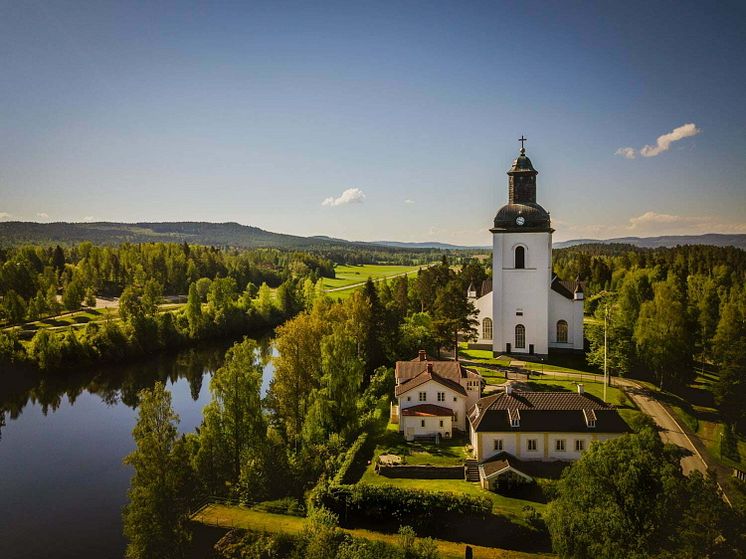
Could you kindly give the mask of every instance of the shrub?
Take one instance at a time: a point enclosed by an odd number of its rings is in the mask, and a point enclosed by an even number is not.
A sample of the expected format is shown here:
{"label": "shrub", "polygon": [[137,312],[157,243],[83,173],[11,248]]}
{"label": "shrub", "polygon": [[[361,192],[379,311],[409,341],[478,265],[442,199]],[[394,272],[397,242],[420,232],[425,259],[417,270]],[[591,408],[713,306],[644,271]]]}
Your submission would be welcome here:
{"label": "shrub", "polygon": [[272,513],[289,515],[302,517],[305,516],[305,508],[299,501],[292,497],[286,497],[281,499],[270,501],[266,501],[259,503],[253,507],[257,510]]}
{"label": "shrub", "polygon": [[367,440],[368,435],[365,431],[354,442],[347,451],[340,467],[333,479],[333,484],[342,484],[351,481],[346,479],[348,473],[351,467],[355,462],[364,447]]}
{"label": "shrub", "polygon": [[485,497],[475,497],[445,492],[435,492],[413,489],[405,489],[388,486],[378,486],[361,483],[354,485],[333,485],[319,484],[308,498],[313,508],[324,507],[344,517],[354,517],[379,523],[382,518],[390,518],[401,524],[425,526],[438,517],[460,515],[472,515],[485,516],[491,512],[491,501]]}

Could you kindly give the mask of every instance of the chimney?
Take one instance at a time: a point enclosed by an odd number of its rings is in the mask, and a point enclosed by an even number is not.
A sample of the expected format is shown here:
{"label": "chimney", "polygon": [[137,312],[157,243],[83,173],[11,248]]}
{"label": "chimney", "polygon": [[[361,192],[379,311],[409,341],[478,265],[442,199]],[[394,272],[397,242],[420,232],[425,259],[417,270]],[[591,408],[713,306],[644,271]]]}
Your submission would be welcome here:
{"label": "chimney", "polygon": [[426,361],[427,359],[427,355],[425,350],[419,350],[419,360],[422,361]]}
{"label": "chimney", "polygon": [[433,364],[432,362],[428,362],[427,365],[427,371],[428,373],[432,373],[433,371]]}
{"label": "chimney", "polygon": [[512,383],[507,383],[505,386],[505,393],[509,395],[512,394],[513,388]]}
{"label": "chimney", "polygon": [[578,385],[577,383],[577,388],[578,394],[584,395],[584,385],[579,383]]}

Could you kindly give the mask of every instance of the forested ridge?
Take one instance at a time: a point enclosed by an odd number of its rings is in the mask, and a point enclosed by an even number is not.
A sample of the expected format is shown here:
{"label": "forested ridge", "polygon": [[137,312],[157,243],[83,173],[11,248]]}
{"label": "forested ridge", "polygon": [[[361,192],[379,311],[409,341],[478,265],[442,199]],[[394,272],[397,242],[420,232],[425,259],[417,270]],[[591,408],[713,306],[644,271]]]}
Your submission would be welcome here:
{"label": "forested ridge", "polygon": [[259,228],[236,223],[184,222],[159,222],[125,223],[100,222],[94,223],[72,223],[0,222],[0,247],[15,247],[23,245],[62,246],[68,247],[87,242],[102,245],[116,246],[123,244],[152,243],[183,243],[224,248],[253,249],[262,248],[311,252],[338,263],[354,264],[371,263],[425,264],[438,259],[445,251],[441,249],[410,247],[380,246],[373,243],[355,242],[325,237],[305,237],[271,232]]}

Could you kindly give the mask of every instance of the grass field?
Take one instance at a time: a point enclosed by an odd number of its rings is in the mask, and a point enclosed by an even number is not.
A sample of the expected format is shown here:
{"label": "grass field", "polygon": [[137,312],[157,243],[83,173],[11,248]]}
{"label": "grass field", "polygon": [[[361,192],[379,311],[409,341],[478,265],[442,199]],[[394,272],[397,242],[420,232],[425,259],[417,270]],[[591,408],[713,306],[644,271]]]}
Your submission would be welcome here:
{"label": "grass field", "polygon": [[[295,535],[301,534],[306,525],[306,519],[257,511],[243,507],[213,504],[208,506],[200,511],[193,517],[194,521],[213,526],[248,529],[254,531],[273,533],[284,533]],[[551,557],[550,555],[525,553],[471,545],[474,552],[474,557],[480,559],[534,559]],[[344,532],[360,538],[396,545],[398,540],[396,535],[360,529],[344,529]],[[464,557],[464,544],[439,540],[435,540],[442,557],[446,559],[460,559]]]}
{"label": "grass field", "polygon": [[375,265],[339,265],[335,267],[336,278],[323,278],[323,287],[333,298],[346,298],[353,292],[356,287],[365,282],[370,278],[374,281],[378,281],[404,274],[416,274],[422,266]]}

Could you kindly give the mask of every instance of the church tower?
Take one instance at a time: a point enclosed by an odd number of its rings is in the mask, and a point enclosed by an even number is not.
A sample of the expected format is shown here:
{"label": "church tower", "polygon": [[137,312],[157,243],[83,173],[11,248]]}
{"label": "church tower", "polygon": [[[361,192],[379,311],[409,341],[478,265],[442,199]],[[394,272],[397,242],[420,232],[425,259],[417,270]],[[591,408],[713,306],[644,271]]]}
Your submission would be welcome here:
{"label": "church tower", "polygon": [[538,173],[527,156],[522,137],[520,153],[508,171],[508,203],[498,210],[492,229],[493,239],[492,320],[493,321],[492,348],[495,354],[508,353],[547,354],[549,350],[549,308],[552,279],[551,250],[553,230],[551,226],[549,213],[536,202],[536,182]]}

